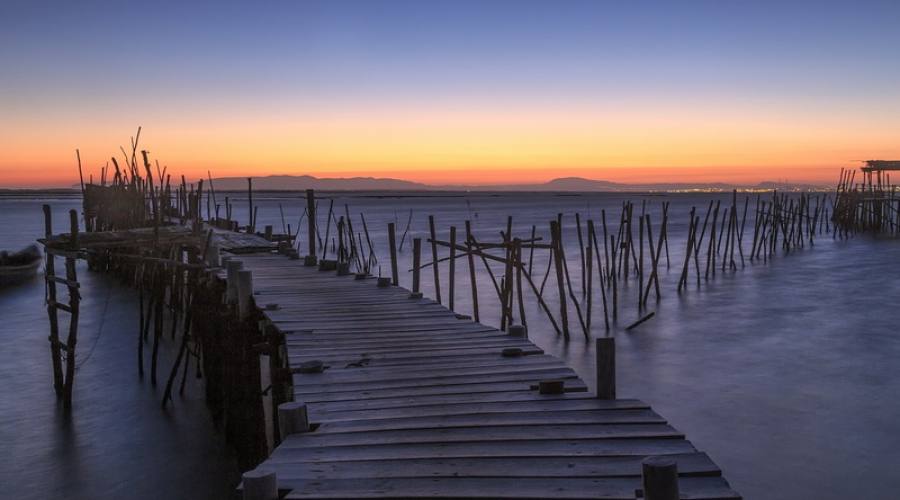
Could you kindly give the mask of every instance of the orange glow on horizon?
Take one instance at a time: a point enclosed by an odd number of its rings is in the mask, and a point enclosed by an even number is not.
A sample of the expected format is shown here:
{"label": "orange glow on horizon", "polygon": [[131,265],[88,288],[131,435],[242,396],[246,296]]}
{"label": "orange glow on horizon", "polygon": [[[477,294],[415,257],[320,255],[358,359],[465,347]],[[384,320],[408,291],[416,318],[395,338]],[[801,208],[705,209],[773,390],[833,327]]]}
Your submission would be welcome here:
{"label": "orange glow on horizon", "polygon": [[[715,182],[750,184],[766,180],[831,184],[841,167],[855,166],[854,160],[900,157],[894,125],[883,120],[822,117],[811,111],[801,117],[778,110],[758,110],[748,106],[727,108],[624,103],[604,106],[532,105],[527,111],[511,105],[457,106],[451,104],[393,108],[385,104],[348,109],[309,109],[212,111],[178,118],[156,116],[148,108],[140,144],[173,173],[195,180],[206,177],[209,169],[214,177],[284,174],[324,177],[390,177],[432,184],[522,184],[573,176],[624,183]],[[128,144],[131,126],[119,116],[99,117],[89,126],[79,127],[75,118],[47,128],[38,113],[27,123],[0,123],[0,187],[67,187],[79,183],[74,150],[80,147],[86,181],[92,172],[96,178],[111,154],[123,161],[119,146]]]}

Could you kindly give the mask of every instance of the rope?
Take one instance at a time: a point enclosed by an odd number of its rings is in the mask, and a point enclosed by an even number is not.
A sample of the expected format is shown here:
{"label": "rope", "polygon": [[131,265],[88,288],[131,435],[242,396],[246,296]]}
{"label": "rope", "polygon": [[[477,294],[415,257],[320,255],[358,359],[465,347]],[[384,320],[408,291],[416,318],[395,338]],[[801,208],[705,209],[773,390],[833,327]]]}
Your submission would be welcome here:
{"label": "rope", "polygon": [[85,365],[92,355],[98,344],[99,339],[102,335],[111,294],[112,287],[108,286],[98,329],[97,335],[96,335],[91,347],[80,363],[76,364],[76,370],[78,370]]}

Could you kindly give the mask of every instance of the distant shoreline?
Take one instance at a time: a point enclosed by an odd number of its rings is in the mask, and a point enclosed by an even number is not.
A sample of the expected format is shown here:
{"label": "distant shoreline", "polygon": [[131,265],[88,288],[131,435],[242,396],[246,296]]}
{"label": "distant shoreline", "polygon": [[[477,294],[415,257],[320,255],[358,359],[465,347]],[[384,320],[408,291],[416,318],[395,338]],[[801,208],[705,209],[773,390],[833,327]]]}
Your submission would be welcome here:
{"label": "distant shoreline", "polygon": [[[451,198],[473,196],[497,196],[519,194],[554,196],[580,196],[601,194],[618,195],[626,194],[647,196],[713,194],[730,193],[735,189],[740,193],[759,193],[770,192],[775,188],[735,188],[731,189],[683,188],[684,189],[634,190],[552,190],[502,189],[492,190],[488,189],[466,190],[415,189],[393,190],[363,189],[316,189],[316,193],[327,194],[331,193],[363,198]],[[80,188],[0,188],[0,198],[22,198],[40,196],[59,196],[75,198],[81,198]],[[285,195],[302,194],[306,191],[302,189],[254,189],[252,193],[260,195]],[[824,186],[815,188],[793,189],[778,188],[779,192],[831,192],[835,188]],[[246,190],[216,190],[216,194],[246,194]]]}

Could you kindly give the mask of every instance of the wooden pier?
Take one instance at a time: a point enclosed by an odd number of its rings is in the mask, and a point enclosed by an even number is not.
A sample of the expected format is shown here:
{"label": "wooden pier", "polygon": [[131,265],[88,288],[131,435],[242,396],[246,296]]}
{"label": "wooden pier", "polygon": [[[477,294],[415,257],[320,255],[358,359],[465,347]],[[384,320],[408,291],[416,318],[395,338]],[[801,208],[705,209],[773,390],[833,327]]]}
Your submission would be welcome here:
{"label": "wooden pier", "polygon": [[601,399],[591,393],[575,372],[533,344],[514,327],[507,333],[475,322],[434,302],[396,286],[377,286],[375,278],[322,271],[275,253],[235,256],[252,275],[254,300],[265,316],[265,323],[285,336],[284,344],[293,380],[293,402],[281,407],[282,441],[267,460],[245,476],[245,484],[253,483],[254,492],[244,498],[260,498],[258,484],[276,484],[285,498],[583,498],[633,499],[642,496],[642,462],[648,457],[665,457],[676,461],[681,498],[724,499],[738,498],[714,463],[643,402],[633,399]]}
{"label": "wooden pier", "polygon": [[[501,242],[477,241],[467,220],[462,243],[451,225],[449,241],[437,240],[433,217],[428,217],[432,263],[421,263],[422,239],[412,238],[412,292],[399,287],[396,226],[388,225],[391,277],[371,276],[378,262],[364,216],[359,214],[367,247],[359,231],[354,234],[349,206],[336,219],[330,202],[323,240],[317,230],[315,193],[306,192],[307,208],[294,230],[282,218],[283,234],[255,231],[257,208],[252,202],[252,180],[248,179],[249,224],[242,227],[233,217],[229,197],[225,196],[225,219],[221,218],[210,175],[205,219],[202,212],[203,184],[177,186],[157,163],[155,178],[147,152],[142,150],[143,170],[138,163],[138,132],[123,166],[101,170],[100,183],[83,185],[85,232],[80,233],[77,212],[70,211],[70,233],[53,235],[49,206],[44,208],[51,351],[58,399],[71,411],[79,296],[75,259],[86,258],[91,269],[115,274],[138,290],[137,375],[164,386],[161,404],[164,409],[183,388],[190,369],[205,380],[207,406],[245,472],[241,487],[244,500],[297,498],[587,498],[665,500],[738,498],[714,463],[642,401],[616,398],[614,338],[611,334],[605,289],[611,290],[612,318],[617,319],[617,278],[627,279],[631,265],[638,280],[640,322],[654,316],[643,311],[652,285],[660,295],[657,270],[664,247],[668,267],[667,206],[664,202],[655,249],[649,214],[641,204],[637,253],[631,235],[633,203],[623,203],[618,231],[608,235],[605,212],[601,211],[602,237],[588,218],[586,241],[576,214],[584,310],[580,306],[565,260],[561,213],[552,222],[548,244],[532,225],[530,239],[514,237],[510,216]],[[602,299],[605,335],[595,339],[597,367],[593,394],[574,371],[527,340],[526,311],[545,312],[558,335],[569,338],[567,303],[572,303],[585,339],[591,338],[592,268],[596,270]],[[774,194],[768,209],[758,201],[751,257],[774,252],[779,232],[786,250],[821,232],[818,198],[810,219],[810,198],[801,196],[798,205]],[[699,287],[700,247],[712,212],[705,271],[713,270],[725,235],[722,269],[735,268],[735,245],[743,266],[742,239],[748,199],[739,225],[737,196],[735,192],[716,233],[719,207],[710,204],[701,231],[699,214],[692,209],[687,254],[678,291],[684,288],[692,256]],[[501,305],[500,330],[480,323],[474,257],[481,259]],[[455,258],[467,259],[475,321],[454,311]],[[449,248],[448,310],[441,303],[438,247]],[[166,377],[158,361],[159,345],[168,337],[178,343],[178,354]],[[541,293],[553,267],[560,306],[558,324]],[[549,250],[549,262],[539,289],[532,278],[534,249]],[[420,272],[432,266],[436,301],[420,293]],[[73,313],[65,342],[59,332],[57,310]],[[300,259],[300,224],[305,216],[309,253]],[[54,257],[66,258],[66,278],[53,274]],[[535,295],[537,305],[523,299],[523,278]],[[644,280],[644,228],[649,256],[648,280]],[[67,285],[68,305],[56,293],[56,283]],[[503,263],[504,273],[496,277],[488,262]],[[409,223],[398,244],[402,251]]]}

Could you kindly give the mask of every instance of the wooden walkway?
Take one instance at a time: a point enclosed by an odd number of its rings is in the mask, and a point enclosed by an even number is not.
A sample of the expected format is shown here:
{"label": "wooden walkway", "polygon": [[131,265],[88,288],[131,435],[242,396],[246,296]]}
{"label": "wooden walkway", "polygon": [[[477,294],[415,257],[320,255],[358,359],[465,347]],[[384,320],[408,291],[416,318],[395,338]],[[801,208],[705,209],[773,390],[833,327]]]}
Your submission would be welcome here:
{"label": "wooden walkway", "polygon": [[[302,266],[302,262],[267,253],[238,256],[252,273],[257,306],[278,305],[264,313],[285,336],[292,368],[305,361],[322,360],[328,368],[322,373],[296,374],[293,379],[295,401],[307,403],[314,432],[290,435],[257,470],[277,472],[279,489],[292,490],[285,498],[555,498],[634,499],[640,486],[641,460],[649,455],[667,455],[677,459],[682,498],[713,499],[739,499],[714,463],[643,402],[634,399],[602,400],[595,398],[575,372],[528,341],[458,316],[430,299],[409,299],[409,291],[398,287],[377,288],[373,278],[361,280]],[[534,387],[540,380],[565,379],[566,394],[542,396]],[[523,349],[525,357],[502,357],[501,350],[512,347]]]}

